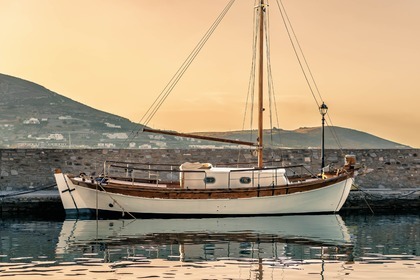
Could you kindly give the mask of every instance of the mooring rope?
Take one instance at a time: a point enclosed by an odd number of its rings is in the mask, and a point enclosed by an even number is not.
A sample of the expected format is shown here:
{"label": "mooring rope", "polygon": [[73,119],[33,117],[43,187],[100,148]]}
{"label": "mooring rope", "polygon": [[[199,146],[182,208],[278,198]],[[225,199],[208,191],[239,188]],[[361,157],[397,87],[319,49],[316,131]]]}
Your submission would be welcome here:
{"label": "mooring rope", "polygon": [[[125,213],[127,213],[134,219],[136,219],[136,217],[128,211],[125,210],[123,206],[119,203],[118,202],[115,198],[106,191],[100,182],[99,181],[97,185],[101,188],[101,190],[105,193],[112,199],[113,203],[117,204],[121,209],[122,211],[122,215],[123,217]],[[96,191],[97,193],[99,192],[97,191]]]}
{"label": "mooring rope", "polygon": [[41,187],[30,190],[18,192],[7,194],[2,194],[1,193],[0,198],[11,197],[27,194],[36,192],[52,188],[56,186],[56,184],[51,184],[53,185],[44,186],[46,187]]}
{"label": "mooring rope", "polygon": [[373,210],[370,205],[366,199],[366,195],[367,195],[366,192],[363,191],[355,182],[355,180],[353,176],[352,178],[351,178],[353,182],[352,183],[352,187],[353,187],[359,191],[360,191],[364,194],[366,194],[363,197],[362,197],[366,204],[370,210],[372,214],[375,214]]}

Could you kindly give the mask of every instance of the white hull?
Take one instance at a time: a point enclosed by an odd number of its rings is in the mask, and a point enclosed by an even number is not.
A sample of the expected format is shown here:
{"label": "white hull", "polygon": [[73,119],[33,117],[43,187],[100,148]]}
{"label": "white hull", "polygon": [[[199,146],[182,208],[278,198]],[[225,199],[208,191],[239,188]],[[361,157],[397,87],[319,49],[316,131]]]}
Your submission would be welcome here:
{"label": "white hull", "polygon": [[190,216],[194,215],[203,216],[279,215],[290,214],[319,213],[334,213],[339,211],[347,198],[352,184],[352,177],[338,183],[314,190],[282,195],[246,198],[226,199],[171,199],[149,198],[118,194],[101,191],[73,184],[71,180],[64,173],[56,173],[55,175],[64,208],[68,215],[89,215],[94,216],[97,211],[103,213],[118,213],[123,217],[128,214],[139,215],[158,215],[162,216],[173,215],[178,216],[183,215]]}

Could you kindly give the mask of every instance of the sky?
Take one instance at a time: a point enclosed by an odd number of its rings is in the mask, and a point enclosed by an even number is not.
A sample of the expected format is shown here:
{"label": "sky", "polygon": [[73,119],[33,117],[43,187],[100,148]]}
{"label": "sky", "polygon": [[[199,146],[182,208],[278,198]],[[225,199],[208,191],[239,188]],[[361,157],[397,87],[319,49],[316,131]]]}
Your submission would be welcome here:
{"label": "sky", "polygon": [[[14,76],[37,83],[55,92],[92,107],[138,122],[228,2],[228,0],[88,0],[0,0],[0,73]],[[420,71],[419,0],[282,0],[323,99],[329,108],[329,117],[334,125],[358,130],[420,149]],[[183,132],[240,130],[243,126],[244,110],[251,68],[253,0],[237,0],[218,28],[149,124],[154,128],[175,130]],[[321,116],[302,74],[279,15],[277,2],[270,0],[271,60],[279,123],[274,126],[290,130],[305,127],[321,126]]]}

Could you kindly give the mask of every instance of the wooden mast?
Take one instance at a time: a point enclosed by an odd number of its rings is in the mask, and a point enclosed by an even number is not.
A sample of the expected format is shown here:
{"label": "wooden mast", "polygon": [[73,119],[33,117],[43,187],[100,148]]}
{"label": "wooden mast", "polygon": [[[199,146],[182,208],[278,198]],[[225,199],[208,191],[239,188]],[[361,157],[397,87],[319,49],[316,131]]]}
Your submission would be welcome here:
{"label": "wooden mast", "polygon": [[265,5],[264,0],[260,0],[259,13],[259,45],[258,49],[259,53],[259,61],[258,70],[259,74],[258,91],[258,145],[257,149],[258,159],[258,168],[263,168],[263,114],[264,110],[263,103],[263,69],[264,63],[263,58],[264,36],[264,19]]}

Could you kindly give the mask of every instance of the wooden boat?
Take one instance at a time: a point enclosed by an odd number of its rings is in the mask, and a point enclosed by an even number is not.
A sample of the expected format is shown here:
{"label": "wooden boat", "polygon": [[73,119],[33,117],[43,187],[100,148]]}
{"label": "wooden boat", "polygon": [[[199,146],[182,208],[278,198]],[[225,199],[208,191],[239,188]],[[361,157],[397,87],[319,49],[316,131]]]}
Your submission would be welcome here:
{"label": "wooden boat", "polygon": [[[65,210],[68,215],[106,215],[157,216],[233,216],[299,214],[308,213],[337,213],[347,199],[355,174],[355,157],[347,156],[344,166],[319,174],[312,174],[308,172],[296,172],[304,169],[303,166],[271,167],[263,163],[263,76],[264,21],[267,5],[264,0],[259,0],[255,8],[259,31],[257,38],[258,63],[258,136],[256,143],[243,141],[214,139],[209,137],[170,132],[144,128],[145,132],[160,133],[178,136],[220,141],[255,147],[258,159],[257,166],[247,167],[214,166],[210,163],[184,163],[177,166],[155,166],[150,163],[105,162],[103,175],[99,177],[88,176],[84,174],[77,176],[63,173],[57,169],[55,176]],[[324,103],[319,110],[327,108]],[[118,169],[124,172],[112,173]],[[127,176],[121,176],[125,172]]]}

